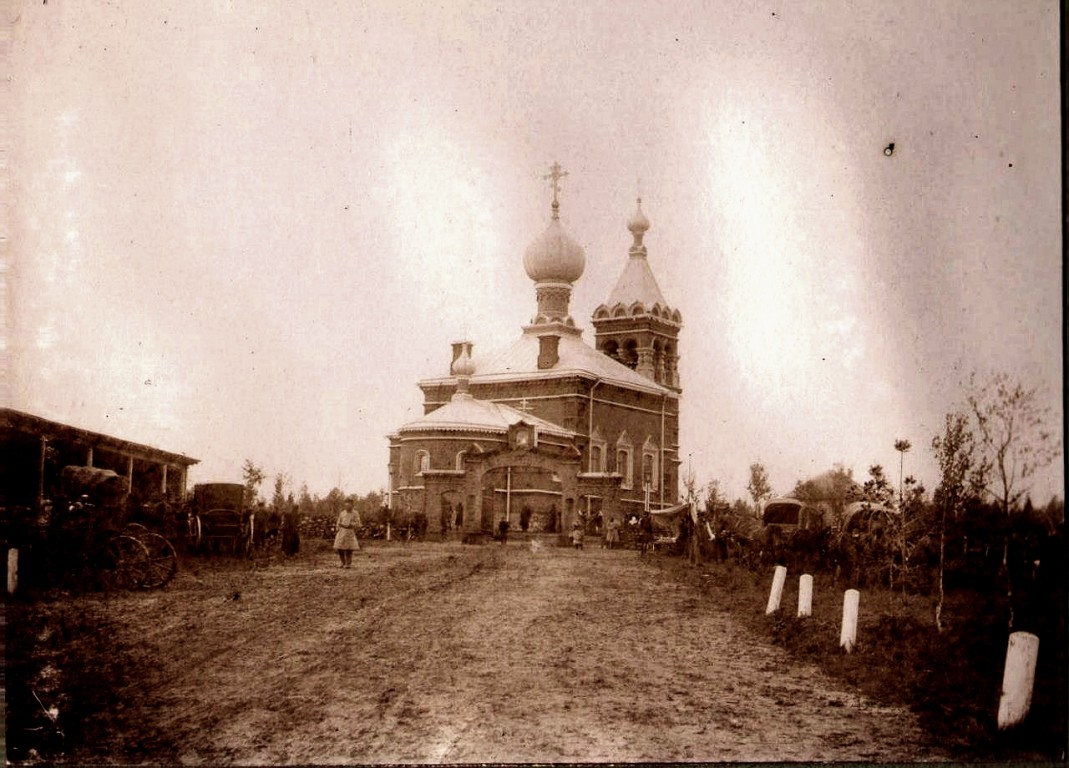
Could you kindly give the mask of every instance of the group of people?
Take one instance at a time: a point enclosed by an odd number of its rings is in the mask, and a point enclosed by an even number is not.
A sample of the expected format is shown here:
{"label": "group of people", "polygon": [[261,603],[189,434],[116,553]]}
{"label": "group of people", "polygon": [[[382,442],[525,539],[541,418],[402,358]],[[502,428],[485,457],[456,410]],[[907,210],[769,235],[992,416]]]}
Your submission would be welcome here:
{"label": "group of people", "polygon": [[[652,520],[649,513],[644,513],[641,518],[634,516],[628,521],[635,533],[634,538],[640,544],[640,548],[644,551],[643,542],[647,540],[652,541]],[[613,515],[604,526],[602,548],[614,549],[620,546],[621,540],[621,523]],[[573,547],[577,550],[582,550],[585,537],[585,528],[582,518],[576,520],[572,527],[571,536]]]}

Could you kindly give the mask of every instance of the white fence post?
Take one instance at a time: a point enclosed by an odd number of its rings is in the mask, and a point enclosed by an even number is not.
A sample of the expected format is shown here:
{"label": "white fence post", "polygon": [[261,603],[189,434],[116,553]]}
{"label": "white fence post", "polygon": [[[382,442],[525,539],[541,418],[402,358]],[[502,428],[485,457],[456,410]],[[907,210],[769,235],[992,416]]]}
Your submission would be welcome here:
{"label": "white fence post", "polygon": [[17,588],[18,578],[18,548],[9,548],[7,559],[7,590],[8,594],[14,594]]}
{"label": "white fence post", "polygon": [[859,607],[859,590],[851,589],[844,592],[843,613],[840,644],[848,653],[852,651],[856,645],[857,626]]}
{"label": "white fence post", "polygon": [[1025,632],[1014,632],[1009,637],[997,720],[999,729],[1005,729],[1016,725],[1023,721],[1030,709],[1038,653],[1039,639],[1036,635]]}
{"label": "white fence post", "polygon": [[775,566],[774,577],[766,610],[766,615],[770,615],[779,609],[782,594],[787,574],[787,569],[783,566]]}
{"label": "white fence post", "polygon": [[798,617],[803,618],[811,616],[812,610],[813,578],[811,574],[803,574],[799,580],[798,611]]}

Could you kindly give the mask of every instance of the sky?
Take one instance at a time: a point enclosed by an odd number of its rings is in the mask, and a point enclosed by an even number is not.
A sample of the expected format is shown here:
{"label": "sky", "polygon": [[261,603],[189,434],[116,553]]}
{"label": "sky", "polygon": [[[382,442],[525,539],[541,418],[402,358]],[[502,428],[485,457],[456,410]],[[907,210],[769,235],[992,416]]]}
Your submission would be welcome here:
{"label": "sky", "polygon": [[[628,256],[627,221],[642,194],[650,264],[669,304],[681,312],[681,457],[700,485],[718,479],[729,498],[745,497],[751,463],[763,463],[777,494],[839,463],[863,480],[872,463],[917,476],[931,491],[939,481],[930,445],[970,374],[1004,371],[1039,391],[1062,435],[1062,261],[1058,6],[1055,2],[962,0],[883,2],[380,2],[198,0],[85,3],[15,0],[9,41],[7,199],[4,399],[16,409],[198,458],[189,483],[239,480],[246,459],[315,493],[363,493],[387,487],[387,434],[423,413],[417,380],[447,374],[451,342],[468,337],[483,352],[510,344],[535,312],[534,290],[522,267],[523,251],[548,223],[551,194],[544,175],[554,160],[564,165],[560,219],[586,253],[586,271],[573,290],[571,313],[592,344],[591,313],[607,299]],[[1033,486],[1038,501],[1064,492],[1061,458]],[[893,449],[899,438],[914,446],[903,457]]]}

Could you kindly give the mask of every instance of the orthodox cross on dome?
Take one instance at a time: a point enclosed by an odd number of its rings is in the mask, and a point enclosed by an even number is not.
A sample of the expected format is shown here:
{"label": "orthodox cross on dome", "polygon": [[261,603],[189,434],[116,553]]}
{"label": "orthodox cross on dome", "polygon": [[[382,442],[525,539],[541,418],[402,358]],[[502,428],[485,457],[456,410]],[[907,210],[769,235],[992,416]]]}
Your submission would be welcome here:
{"label": "orthodox cross on dome", "polygon": [[563,170],[558,162],[555,161],[550,168],[550,172],[542,177],[544,179],[551,180],[551,188],[553,191],[552,210],[554,219],[558,218],[559,207],[558,196],[560,189],[560,180],[568,175],[568,172]]}

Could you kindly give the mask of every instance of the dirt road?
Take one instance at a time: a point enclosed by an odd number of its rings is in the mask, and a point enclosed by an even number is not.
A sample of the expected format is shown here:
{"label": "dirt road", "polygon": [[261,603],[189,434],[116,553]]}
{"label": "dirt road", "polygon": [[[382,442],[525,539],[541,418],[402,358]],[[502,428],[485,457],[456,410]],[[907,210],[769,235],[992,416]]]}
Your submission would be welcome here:
{"label": "dirt road", "polygon": [[105,607],[114,629],[110,642],[131,657],[116,682],[119,707],[86,726],[93,743],[74,756],[86,762],[114,757],[198,764],[339,764],[396,762],[727,761],[883,761],[936,759],[907,711],[873,705],[810,668],[795,667],[782,651],[757,641],[695,590],[671,581],[632,551],[544,547],[421,543],[367,548],[346,571],[324,547],[297,560],[221,572],[205,566],[184,571],[166,591],[112,599]]}

